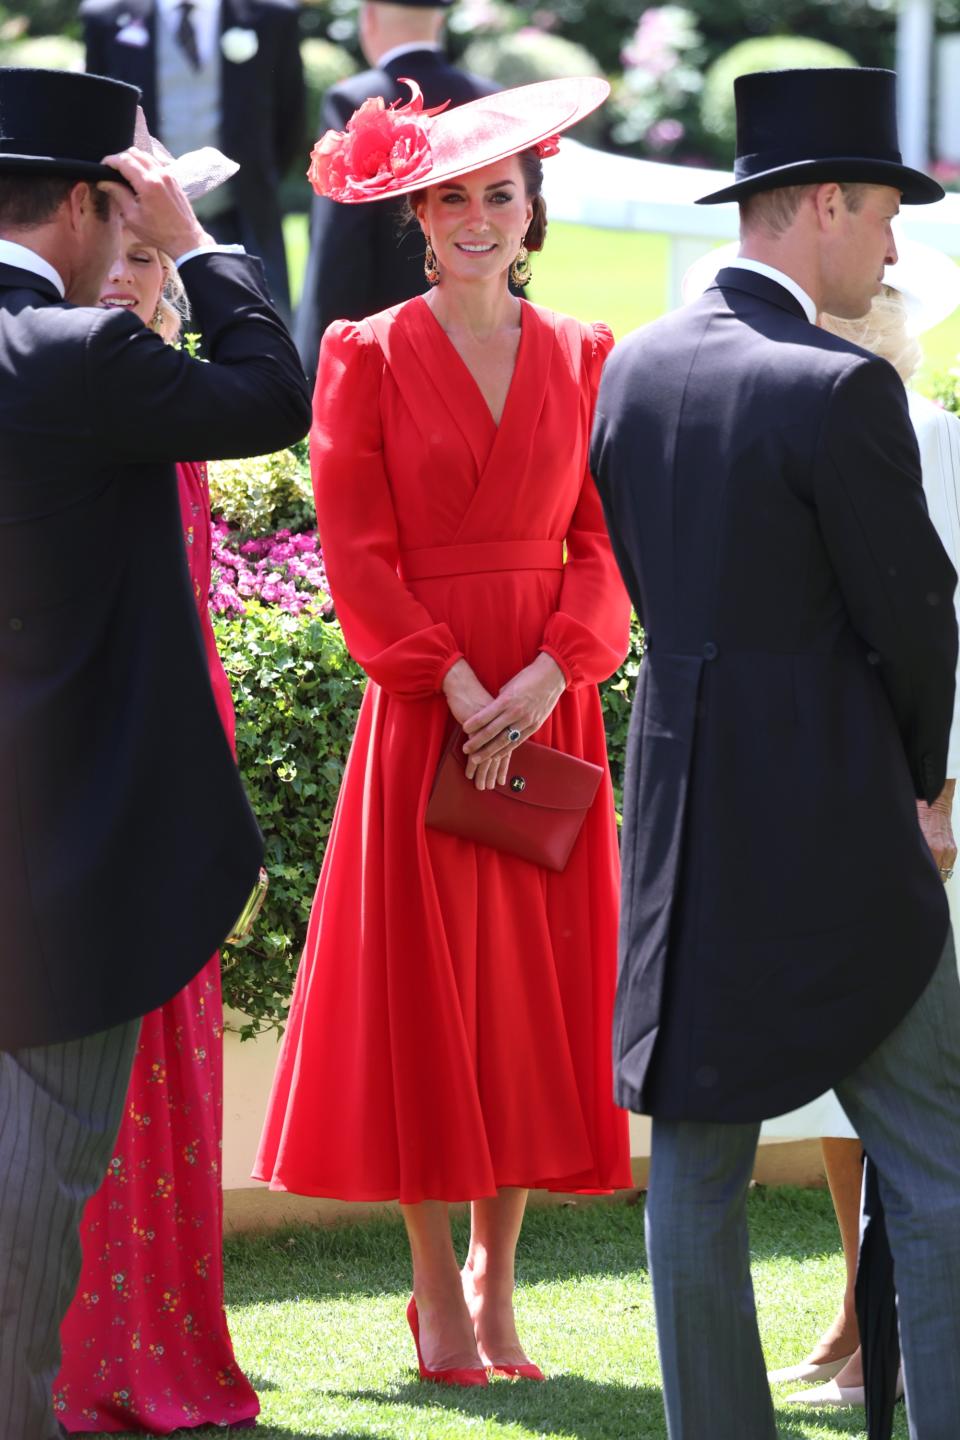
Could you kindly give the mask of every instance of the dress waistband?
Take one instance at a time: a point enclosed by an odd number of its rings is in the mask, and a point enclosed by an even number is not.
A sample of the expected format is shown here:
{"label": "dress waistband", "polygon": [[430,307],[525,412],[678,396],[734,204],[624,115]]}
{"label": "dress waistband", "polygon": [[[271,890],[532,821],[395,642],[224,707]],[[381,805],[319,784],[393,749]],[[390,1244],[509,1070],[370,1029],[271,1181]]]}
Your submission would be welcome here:
{"label": "dress waistband", "polygon": [[520,570],[562,570],[564,565],[563,541],[505,540],[499,541],[426,548],[401,552],[399,559],[399,573],[404,582],[459,575]]}

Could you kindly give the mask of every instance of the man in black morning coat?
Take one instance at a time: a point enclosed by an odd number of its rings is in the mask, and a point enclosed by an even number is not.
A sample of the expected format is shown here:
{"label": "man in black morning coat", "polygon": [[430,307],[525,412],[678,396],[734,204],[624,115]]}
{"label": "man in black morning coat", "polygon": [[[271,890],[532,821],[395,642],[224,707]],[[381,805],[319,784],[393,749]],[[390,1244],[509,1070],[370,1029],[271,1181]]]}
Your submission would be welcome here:
{"label": "man in black morning coat", "polygon": [[290,300],[278,183],[295,162],[307,166],[305,95],[299,31],[299,0],[190,0],[185,8],[182,0],[84,0],[79,9],[84,27],[87,72],[119,79],[140,88],[148,128],[175,155],[207,145],[216,146],[240,164],[240,173],[197,205],[206,230],[222,243],[240,243],[262,260],[272,297],[288,323]]}
{"label": "man in black morning coat", "polygon": [[[199,971],[229,931],[257,877],[262,845],[214,704],[182,539],[175,462],[192,458],[259,454],[296,441],[309,425],[309,399],[294,347],[268,300],[258,260],[218,250],[196,221],[176,181],[144,153],[130,150],[139,92],[123,84],[72,73],[0,69],[0,794],[0,908],[4,942],[0,974],[0,1437],[4,1440],[51,1440],[58,1433],[49,1394],[59,1361],[58,1329],[80,1273],[78,1226],[85,1199],[99,1188],[119,1125],[141,1016],[166,1001]],[[94,307],[121,238],[121,214],[140,237],[177,260],[209,364],[175,351],[131,314]]]}
{"label": "man in black morning coat", "polygon": [[[294,331],[303,366],[311,380],[315,376],[320,343],[326,327],[335,319],[359,320],[424,292],[429,287],[424,274],[425,241],[418,226],[402,229],[403,207],[391,201],[347,206],[319,196],[313,200],[310,223],[310,249]],[[497,86],[450,65],[440,44],[445,11],[454,0],[428,0],[415,5],[403,0],[365,0],[360,13],[361,46],[372,68],[336,84],[326,94],[319,119],[319,134],[331,129],[342,131],[353,113],[369,98],[383,96],[387,103],[410,99],[410,92],[399,80],[408,76],[420,86],[428,109],[450,100],[455,106],[494,92]]]}
{"label": "man in black morning coat", "polygon": [[701,299],[628,338],[610,357],[601,385],[592,457],[618,560],[650,641],[634,704],[626,774],[621,964],[615,1025],[616,1096],[622,1105],[654,1117],[647,1234],[670,1440],[770,1440],[777,1434],[758,1335],[749,1270],[745,1201],[761,1119],[796,1107],[834,1085],[879,1173],[896,1273],[911,1435],[924,1440],[956,1440],[960,1410],[960,995],[942,878],[918,824],[915,796],[931,804],[943,788],[957,645],[952,595],[956,578],[927,515],[903,387],[890,365],[813,325],[819,309],[850,318],[865,313],[895,252],[889,224],[900,203],[939,199],[939,186],[899,163],[893,74],[886,71],[834,70],[758,74],[738,80],[738,184],[707,199],[742,202],[742,253]]}

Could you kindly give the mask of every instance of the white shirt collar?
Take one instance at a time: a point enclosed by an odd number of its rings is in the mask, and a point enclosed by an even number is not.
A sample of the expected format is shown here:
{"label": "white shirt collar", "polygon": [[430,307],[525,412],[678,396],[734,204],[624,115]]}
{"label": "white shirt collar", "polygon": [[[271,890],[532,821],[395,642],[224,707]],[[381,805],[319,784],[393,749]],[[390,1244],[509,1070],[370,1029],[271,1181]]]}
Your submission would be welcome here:
{"label": "white shirt collar", "polygon": [[65,298],[65,285],[59,273],[48,261],[32,250],[16,242],[0,238],[0,262],[37,275],[47,280],[53,284],[62,298]]}
{"label": "white shirt collar", "polygon": [[728,262],[724,268],[742,268],[770,279],[788,291],[801,305],[809,322],[815,325],[817,320],[817,307],[812,299],[794,279],[783,272],[763,262],[743,257],[736,257]]}
{"label": "white shirt collar", "polygon": [[377,62],[377,69],[383,69],[387,64],[408,54],[416,52],[429,51],[440,53],[444,48],[440,43],[434,42],[422,41],[414,43],[408,43],[393,47],[382,55]]}

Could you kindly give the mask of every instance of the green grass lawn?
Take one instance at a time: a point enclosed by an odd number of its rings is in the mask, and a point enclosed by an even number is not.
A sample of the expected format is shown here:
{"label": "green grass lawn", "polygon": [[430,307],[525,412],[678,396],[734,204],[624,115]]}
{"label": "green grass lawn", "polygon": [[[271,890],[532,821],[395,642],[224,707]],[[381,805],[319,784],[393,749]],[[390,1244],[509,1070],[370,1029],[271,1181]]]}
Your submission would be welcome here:
{"label": "green grass lawn", "polygon": [[[666,306],[668,251],[667,236],[596,229],[557,222],[551,225],[545,252],[533,257],[534,275],[529,297],[539,303],[586,320],[604,320],[619,338],[663,313]],[[925,364],[917,383],[921,389],[928,374],[953,365],[960,351],[960,311],[923,337]],[[306,217],[292,214],[286,217],[285,230],[294,295],[298,296],[307,250]]]}
{"label": "green grass lawn", "polygon": [[[520,1331],[529,1352],[549,1373],[546,1385],[497,1381],[487,1389],[466,1391],[420,1383],[404,1312],[409,1287],[407,1251],[400,1219],[231,1240],[226,1245],[227,1301],[237,1356],[262,1396],[261,1440],[455,1440],[476,1435],[498,1440],[665,1440],[650,1290],[643,1248],[643,1205],[619,1201],[530,1210],[521,1242],[518,1301]],[[843,1285],[843,1268],[830,1200],[824,1191],[756,1189],[749,1199],[755,1282],[765,1351],[771,1367],[799,1360],[835,1311]],[[799,1413],[779,1402],[791,1389],[783,1386],[777,1398],[781,1440],[819,1440],[864,1434],[863,1411]],[[895,1440],[907,1437],[903,1408],[898,1406]],[[459,1249],[465,1248],[465,1222],[457,1221]]]}

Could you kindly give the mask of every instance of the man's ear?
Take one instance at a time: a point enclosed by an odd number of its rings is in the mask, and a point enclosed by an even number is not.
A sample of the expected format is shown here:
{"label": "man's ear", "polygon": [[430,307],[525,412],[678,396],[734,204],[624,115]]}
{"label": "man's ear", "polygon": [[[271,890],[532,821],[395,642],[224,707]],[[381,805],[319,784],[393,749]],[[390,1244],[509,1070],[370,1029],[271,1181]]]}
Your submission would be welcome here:
{"label": "man's ear", "polygon": [[831,228],[844,204],[842,191],[840,185],[835,182],[827,182],[817,186],[814,199],[818,219],[821,229]]}
{"label": "man's ear", "polygon": [[70,190],[64,204],[72,229],[78,231],[82,229],[94,207],[94,199],[91,185],[85,181],[78,181]]}

